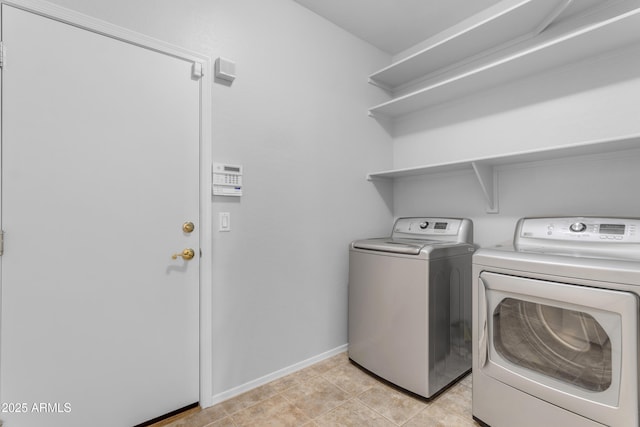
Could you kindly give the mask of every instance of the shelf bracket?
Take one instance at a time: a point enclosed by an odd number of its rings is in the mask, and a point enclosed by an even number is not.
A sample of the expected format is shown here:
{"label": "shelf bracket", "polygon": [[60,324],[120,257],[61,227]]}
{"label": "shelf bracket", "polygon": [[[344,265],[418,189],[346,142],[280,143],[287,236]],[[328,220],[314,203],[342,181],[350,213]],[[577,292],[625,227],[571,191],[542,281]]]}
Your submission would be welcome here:
{"label": "shelf bracket", "polygon": [[495,168],[488,164],[477,162],[473,162],[471,163],[484,195],[487,202],[486,213],[499,213],[498,202],[498,185],[497,172]]}

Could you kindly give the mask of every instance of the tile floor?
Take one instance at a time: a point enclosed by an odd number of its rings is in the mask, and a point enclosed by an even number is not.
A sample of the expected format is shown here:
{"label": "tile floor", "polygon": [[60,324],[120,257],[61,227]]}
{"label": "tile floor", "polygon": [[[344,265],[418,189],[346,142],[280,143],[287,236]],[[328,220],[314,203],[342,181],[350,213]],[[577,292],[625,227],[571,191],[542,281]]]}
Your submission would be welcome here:
{"label": "tile floor", "polygon": [[345,352],[204,410],[196,411],[172,422],[158,425],[173,427],[231,427],[254,426],[303,426],[307,427],[340,426],[362,426],[391,427],[396,426],[417,427],[454,427],[479,426],[471,418],[471,378],[470,374],[435,399],[427,401],[393,387],[368,374],[349,361]]}

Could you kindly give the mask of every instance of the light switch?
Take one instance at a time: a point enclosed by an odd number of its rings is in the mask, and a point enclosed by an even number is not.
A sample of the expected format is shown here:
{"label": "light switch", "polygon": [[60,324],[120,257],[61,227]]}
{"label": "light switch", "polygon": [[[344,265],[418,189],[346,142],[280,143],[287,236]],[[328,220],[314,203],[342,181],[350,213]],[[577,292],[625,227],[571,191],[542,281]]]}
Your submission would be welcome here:
{"label": "light switch", "polygon": [[219,231],[222,232],[227,232],[231,230],[230,221],[230,213],[228,212],[220,212],[219,215]]}

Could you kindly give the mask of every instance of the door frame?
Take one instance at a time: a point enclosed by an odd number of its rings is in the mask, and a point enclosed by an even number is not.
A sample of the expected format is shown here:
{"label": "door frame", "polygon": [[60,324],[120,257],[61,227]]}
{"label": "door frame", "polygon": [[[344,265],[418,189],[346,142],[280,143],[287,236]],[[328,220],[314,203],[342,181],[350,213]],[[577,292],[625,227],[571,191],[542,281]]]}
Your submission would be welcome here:
{"label": "door frame", "polygon": [[51,4],[41,0],[0,0],[0,4],[14,7],[130,44],[192,62],[194,66],[193,73],[200,73],[200,116],[199,167],[199,233],[201,256],[199,267],[199,405],[204,408],[213,405],[212,374],[212,290],[212,213],[210,189],[211,159],[211,105],[212,63],[209,57],[176,46],[60,6]]}

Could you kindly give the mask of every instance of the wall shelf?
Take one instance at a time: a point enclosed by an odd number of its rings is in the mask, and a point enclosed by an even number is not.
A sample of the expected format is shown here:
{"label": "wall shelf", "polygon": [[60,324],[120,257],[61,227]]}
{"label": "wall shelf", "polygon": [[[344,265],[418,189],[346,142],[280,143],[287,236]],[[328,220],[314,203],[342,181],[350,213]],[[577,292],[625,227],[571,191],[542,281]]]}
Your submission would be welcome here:
{"label": "wall shelf", "polygon": [[469,171],[473,170],[486,200],[488,213],[498,213],[498,198],[496,174],[496,167],[505,165],[590,155],[609,153],[640,148],[640,135],[634,135],[612,140],[592,141],[544,149],[526,151],[499,156],[487,157],[459,161],[377,172],[366,175],[368,180],[391,179],[413,176],[459,171]]}
{"label": "wall shelf", "polygon": [[516,42],[538,34],[556,17],[563,11],[570,2],[569,0],[553,0],[549,1],[529,0],[507,0],[482,12],[426,41],[427,47],[369,76],[370,83],[391,90],[454,64],[465,61],[477,54],[499,46]]}
{"label": "wall shelf", "polygon": [[640,7],[628,12],[593,23],[593,18],[588,16],[573,24],[573,29],[568,32],[561,27],[546,31],[535,37],[485,58],[479,63],[469,64],[457,69],[436,81],[432,81],[422,88],[373,107],[369,111],[369,115],[394,118],[457,98],[476,91],[492,87],[554,68],[559,67],[630,45],[640,43]]}

